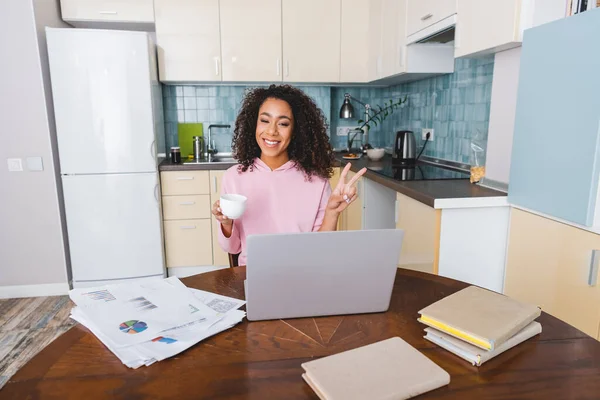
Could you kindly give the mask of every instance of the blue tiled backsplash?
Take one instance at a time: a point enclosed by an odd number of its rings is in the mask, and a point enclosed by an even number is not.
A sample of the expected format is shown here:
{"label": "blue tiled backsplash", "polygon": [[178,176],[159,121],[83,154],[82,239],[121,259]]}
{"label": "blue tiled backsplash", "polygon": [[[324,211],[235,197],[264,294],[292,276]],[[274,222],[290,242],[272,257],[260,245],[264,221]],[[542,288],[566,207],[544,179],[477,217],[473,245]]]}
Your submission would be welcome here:
{"label": "blue tiled backsplash", "polygon": [[[370,144],[382,147],[391,146],[397,130],[407,129],[414,131],[418,146],[422,145],[420,128],[434,128],[434,141],[428,144],[423,154],[434,157],[466,163],[470,162],[470,142],[479,131],[484,149],[487,140],[494,58],[490,56],[484,58],[455,60],[455,73],[402,84],[386,88],[373,88],[310,86],[297,86],[314,99],[316,103],[323,111],[330,125],[330,134],[332,145],[337,148],[344,148],[347,137],[336,137],[336,127],[341,126],[356,126],[356,120],[341,120],[338,114],[346,92],[372,106],[407,96],[409,101],[377,127],[370,127]],[[218,151],[231,152],[231,135],[245,90],[251,86],[165,86],[163,90],[164,100],[167,148],[177,145],[177,122],[202,122],[206,128],[213,123],[226,123],[231,125],[231,131],[219,130],[213,135]],[[361,105],[355,102],[354,106],[357,117],[363,119]]]}

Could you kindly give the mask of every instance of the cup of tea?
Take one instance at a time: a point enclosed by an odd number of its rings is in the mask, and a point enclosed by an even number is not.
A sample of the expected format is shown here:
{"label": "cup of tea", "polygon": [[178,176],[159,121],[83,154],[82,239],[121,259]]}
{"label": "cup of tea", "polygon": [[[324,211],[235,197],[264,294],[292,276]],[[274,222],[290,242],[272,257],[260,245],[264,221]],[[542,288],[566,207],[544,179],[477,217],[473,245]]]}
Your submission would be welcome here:
{"label": "cup of tea", "polygon": [[220,206],[222,214],[227,217],[231,219],[238,219],[242,216],[245,211],[247,202],[247,198],[245,196],[237,194],[225,194],[220,197]]}

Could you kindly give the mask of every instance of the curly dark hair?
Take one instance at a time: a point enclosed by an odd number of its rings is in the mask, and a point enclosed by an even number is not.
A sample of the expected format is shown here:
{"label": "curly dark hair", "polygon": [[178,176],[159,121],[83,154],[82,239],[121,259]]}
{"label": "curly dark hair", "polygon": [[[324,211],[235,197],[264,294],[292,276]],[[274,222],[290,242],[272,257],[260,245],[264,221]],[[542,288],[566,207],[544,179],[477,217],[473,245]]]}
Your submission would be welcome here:
{"label": "curly dark hair", "polygon": [[259,110],[264,101],[270,98],[283,100],[290,105],[295,123],[290,143],[287,150],[290,160],[296,161],[298,169],[303,171],[309,180],[315,175],[326,179],[332,176],[333,171],[334,155],[327,134],[327,125],[324,115],[312,99],[299,89],[289,85],[272,85],[267,88],[255,88],[247,92],[242,104],[240,112],[236,120],[232,146],[233,154],[240,164],[238,169],[243,172],[253,169],[254,159],[261,156],[261,151],[256,139],[256,129]]}

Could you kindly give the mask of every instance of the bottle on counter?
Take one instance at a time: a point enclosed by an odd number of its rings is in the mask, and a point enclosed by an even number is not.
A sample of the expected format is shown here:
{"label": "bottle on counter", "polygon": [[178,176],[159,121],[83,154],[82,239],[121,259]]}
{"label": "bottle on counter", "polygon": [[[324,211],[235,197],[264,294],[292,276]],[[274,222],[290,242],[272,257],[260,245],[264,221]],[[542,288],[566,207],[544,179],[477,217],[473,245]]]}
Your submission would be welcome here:
{"label": "bottle on counter", "polygon": [[181,154],[180,147],[176,146],[175,147],[171,147],[171,162],[175,164],[181,164],[182,160],[181,159]]}

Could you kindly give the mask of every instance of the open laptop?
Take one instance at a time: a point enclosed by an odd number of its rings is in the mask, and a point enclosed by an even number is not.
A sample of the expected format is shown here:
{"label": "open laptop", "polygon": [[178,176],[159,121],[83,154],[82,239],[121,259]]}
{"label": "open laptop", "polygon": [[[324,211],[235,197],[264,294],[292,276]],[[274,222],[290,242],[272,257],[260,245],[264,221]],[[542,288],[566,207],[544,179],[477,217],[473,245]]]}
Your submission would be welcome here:
{"label": "open laptop", "polygon": [[245,283],[247,319],[251,321],[261,320],[379,312],[385,311],[389,308],[404,232],[397,229],[254,235],[247,238],[247,279]]}

